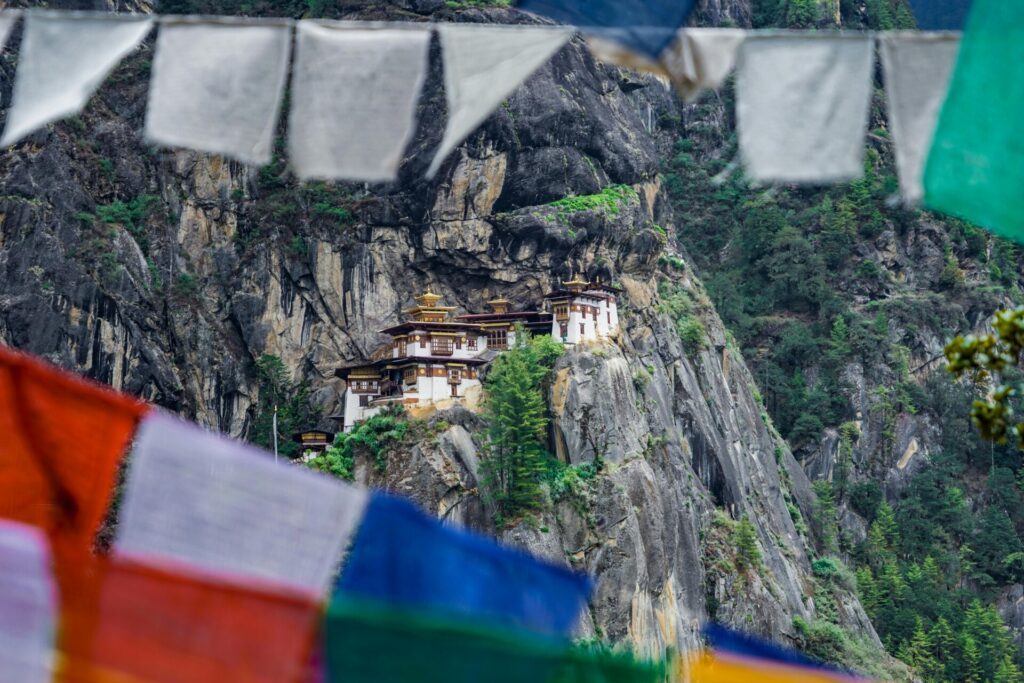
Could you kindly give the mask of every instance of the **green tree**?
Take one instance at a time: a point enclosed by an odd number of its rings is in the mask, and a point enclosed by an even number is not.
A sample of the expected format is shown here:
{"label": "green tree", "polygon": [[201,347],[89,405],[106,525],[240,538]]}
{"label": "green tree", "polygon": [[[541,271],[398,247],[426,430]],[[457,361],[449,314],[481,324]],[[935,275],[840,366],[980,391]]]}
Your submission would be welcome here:
{"label": "green tree", "polygon": [[285,457],[294,458],[300,455],[301,446],[290,438],[293,433],[310,427],[315,420],[309,404],[309,386],[305,381],[292,382],[286,368],[280,358],[274,355],[264,354],[256,363],[259,394],[255,417],[249,431],[249,442],[267,449],[272,449],[274,441],[273,423],[274,411],[277,410],[278,452]]}
{"label": "green tree", "polygon": [[805,28],[813,26],[817,19],[817,4],[816,0],[789,0],[787,9],[786,18],[788,26],[792,28]]}
{"label": "green tree", "polygon": [[958,670],[957,664],[960,659],[959,649],[956,637],[949,623],[945,617],[940,617],[933,626],[929,634],[933,649],[934,657],[943,665],[943,675],[946,680],[957,680]]}
{"label": "green tree", "polygon": [[1002,659],[992,679],[993,683],[1021,683],[1024,679],[1021,674],[1020,670],[1014,662],[1011,656],[1007,654]]}
{"label": "green tree", "polygon": [[761,565],[762,558],[757,538],[756,530],[745,514],[737,524],[733,533],[733,542],[736,552],[736,567],[741,571],[757,570]]}
{"label": "green tree", "polygon": [[973,638],[967,636],[962,639],[962,645],[961,649],[963,654],[962,670],[963,676],[962,681],[965,683],[981,683],[983,679],[981,659],[981,655]]}
{"label": "green tree", "polygon": [[935,680],[939,675],[940,667],[933,653],[933,644],[929,635],[925,629],[922,620],[918,617],[913,635],[909,641],[904,643],[899,650],[898,657],[909,665],[913,666],[922,677],[927,681]]}
{"label": "green tree", "polygon": [[545,435],[548,422],[541,386],[560,350],[549,338],[540,337],[528,342],[525,330],[520,325],[515,332],[515,347],[497,357],[491,367],[485,385],[484,416],[488,424],[485,434],[485,444],[480,466],[485,495],[494,508],[499,521],[539,509],[543,502],[542,479],[549,456],[544,447]]}

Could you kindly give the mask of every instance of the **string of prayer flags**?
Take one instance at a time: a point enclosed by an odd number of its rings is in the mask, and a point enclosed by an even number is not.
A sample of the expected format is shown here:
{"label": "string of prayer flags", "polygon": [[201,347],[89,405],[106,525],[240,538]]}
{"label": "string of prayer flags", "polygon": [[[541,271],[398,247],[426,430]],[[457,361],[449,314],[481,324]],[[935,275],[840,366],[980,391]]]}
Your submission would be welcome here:
{"label": "string of prayer flags", "polygon": [[959,46],[959,36],[948,33],[888,32],[879,36],[880,51],[884,70],[889,119],[894,144],[896,164],[904,203],[909,206],[917,205],[923,197],[923,178],[924,166],[940,109],[943,103]]}
{"label": "string of prayer flags", "polygon": [[694,0],[519,0],[517,6],[521,9],[550,18],[557,22],[576,26],[586,33],[597,37],[616,41],[632,50],[653,60],[657,60],[674,38],[678,29],[685,24],[695,5]]}
{"label": "string of prayer flags", "polygon": [[528,681],[552,683],[660,683],[665,680],[665,667],[661,664],[639,661],[626,654],[586,649],[521,631],[495,628],[485,623],[447,619],[441,616],[368,603],[339,601],[331,604],[326,617],[325,648],[329,683],[480,683],[521,683]]}
{"label": "string of prayer flags", "polygon": [[572,29],[563,27],[527,26],[504,27],[466,24],[440,24],[438,28],[443,52],[445,84],[448,107],[448,119],[443,138],[427,173],[427,177],[433,177],[447,156],[496,109],[498,105],[566,43],[572,35]]}
{"label": "string of prayer flags", "polygon": [[37,528],[0,519],[0,680],[21,683],[47,683],[51,680],[53,660],[53,642],[56,618],[56,591],[50,567],[51,561],[46,537]]}
{"label": "string of prayer flags", "polygon": [[0,145],[11,145],[46,124],[81,112],[88,100],[111,71],[128,54],[137,47],[153,26],[154,18],[141,15],[122,15],[73,12],[44,12],[29,10],[26,19],[11,107]]}
{"label": "string of prayer flags", "polygon": [[566,635],[575,625],[593,587],[588,577],[501,546],[489,539],[447,526],[422,512],[408,500],[376,493],[371,499],[337,585],[335,599],[370,599],[415,608],[471,617],[548,634]]}
{"label": "string of prayer flags", "polygon": [[957,64],[935,132],[925,171],[925,205],[930,208],[964,218],[1018,242],[1024,242],[1024,140],[1021,136],[1021,123],[1024,119],[1024,3],[1001,0],[975,0],[962,40]]}
{"label": "string of prayer flags", "polygon": [[279,109],[288,68],[291,45],[291,21],[224,19],[218,22],[208,19],[166,18],[161,21],[153,65],[145,127],[145,137],[150,142],[166,146],[181,146],[225,155],[249,164],[264,165],[270,162]]}
{"label": "string of prayer flags", "polygon": [[14,26],[22,14],[22,10],[15,10],[5,9],[0,12],[0,51],[4,48]]}
{"label": "string of prayer flags", "polygon": [[59,648],[64,661],[59,683],[107,683],[113,681],[160,683],[300,683],[304,678],[321,610],[306,594],[226,582],[177,567],[162,568],[122,557],[96,559],[89,572],[76,572],[85,579],[63,596]]}
{"label": "string of prayer flags", "polygon": [[145,404],[63,372],[27,356],[0,346],[0,461],[0,517],[37,526],[49,533],[58,552],[68,548],[89,548],[109,506],[120,460],[129,443],[138,421],[149,409]]}
{"label": "string of prayer flags", "polygon": [[814,660],[794,650],[782,647],[768,641],[713,624],[708,624],[701,631],[709,647],[695,656],[688,671],[687,680],[693,683],[735,683],[739,681],[755,681],[762,683],[868,683],[869,680],[849,671]]}
{"label": "string of prayer flags", "polygon": [[125,497],[115,544],[115,552],[155,561],[181,563],[209,572],[259,581],[280,582],[318,596],[326,596],[343,552],[361,519],[367,496],[365,491],[300,468],[277,463],[249,446],[207,432],[168,415],[156,412],[142,422],[131,457]]}
{"label": "string of prayer flags", "polygon": [[415,110],[426,72],[430,31],[414,25],[408,29],[354,30],[360,25],[354,22],[336,23],[302,21],[298,23],[296,59],[292,85],[288,143],[290,160],[299,177],[355,180],[379,182],[393,180],[415,124]]}
{"label": "string of prayer flags", "polygon": [[874,42],[869,35],[759,33],[748,35],[740,50],[736,88],[739,147],[748,177],[757,181],[822,184],[856,179],[863,174],[863,156],[872,86],[871,76],[874,60]]}

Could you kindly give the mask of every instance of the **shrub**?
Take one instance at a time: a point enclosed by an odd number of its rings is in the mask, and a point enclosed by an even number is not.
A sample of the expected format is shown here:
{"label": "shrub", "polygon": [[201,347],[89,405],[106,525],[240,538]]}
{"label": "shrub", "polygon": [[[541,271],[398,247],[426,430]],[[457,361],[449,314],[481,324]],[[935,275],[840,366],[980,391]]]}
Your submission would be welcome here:
{"label": "shrub", "polygon": [[706,347],[707,341],[707,334],[704,326],[700,319],[692,315],[685,315],[677,321],[676,326],[677,332],[687,353],[693,355],[698,353]]}

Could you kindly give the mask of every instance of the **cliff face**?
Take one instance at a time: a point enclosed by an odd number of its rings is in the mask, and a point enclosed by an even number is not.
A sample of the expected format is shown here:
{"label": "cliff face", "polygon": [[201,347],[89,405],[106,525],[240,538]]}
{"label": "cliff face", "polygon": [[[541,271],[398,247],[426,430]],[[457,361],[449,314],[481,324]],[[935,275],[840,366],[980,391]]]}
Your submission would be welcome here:
{"label": "cliff face", "polygon": [[[580,634],[630,642],[647,653],[694,646],[698,624],[709,616],[772,637],[796,640],[823,623],[845,629],[848,647],[837,655],[865,667],[882,661],[880,643],[848,584],[825,581],[812,573],[813,544],[804,521],[816,514],[810,484],[767,416],[747,367],[687,262],[673,253],[674,217],[663,195],[659,171],[683,112],[663,84],[596,63],[576,40],[511,97],[449,160],[435,183],[421,178],[443,128],[443,98],[436,61],[422,105],[419,130],[401,180],[390,186],[296,186],[280,161],[258,171],[207,155],[149,149],[139,142],[150,48],[122,66],[83,116],[41,132],[0,156],[0,340],[164,406],[228,434],[244,438],[251,425],[259,390],[253,361],[265,354],[278,355],[295,379],[308,382],[323,416],[338,412],[341,390],[332,373],[337,366],[363,357],[383,340],[377,330],[394,322],[413,296],[428,287],[462,310],[479,311],[487,299],[501,295],[523,306],[538,302],[556,278],[573,270],[621,283],[622,330],[614,340],[572,350],[559,361],[549,391],[552,451],[569,464],[589,463],[599,451],[607,464],[602,473],[557,499],[538,524],[495,530],[482,504],[476,477],[481,419],[458,406],[435,415],[428,435],[388,458],[386,469],[358,461],[357,479],[408,494],[441,516],[481,529],[597,575],[598,593]],[[734,539],[741,518],[751,521],[763,559],[747,569],[737,561]],[[700,10],[705,21],[746,23],[750,13],[747,3],[710,0]],[[506,12],[469,10],[445,17],[471,21],[519,21]],[[569,195],[597,195],[596,208],[577,210],[546,205]],[[363,16],[386,17],[403,8],[373,6]],[[5,101],[14,72],[9,56],[4,65]],[[601,192],[613,184],[631,188],[620,198]],[[683,317],[699,332],[681,339]]]}

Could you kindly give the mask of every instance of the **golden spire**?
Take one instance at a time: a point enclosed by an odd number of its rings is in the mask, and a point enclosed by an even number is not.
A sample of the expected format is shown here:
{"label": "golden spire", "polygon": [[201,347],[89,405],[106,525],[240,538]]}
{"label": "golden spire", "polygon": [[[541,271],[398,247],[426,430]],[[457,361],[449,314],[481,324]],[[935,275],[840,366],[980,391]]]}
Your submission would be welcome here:
{"label": "golden spire", "polygon": [[563,286],[567,287],[572,291],[581,291],[590,285],[590,284],[587,280],[583,279],[581,274],[577,274],[568,281],[562,281]]}

